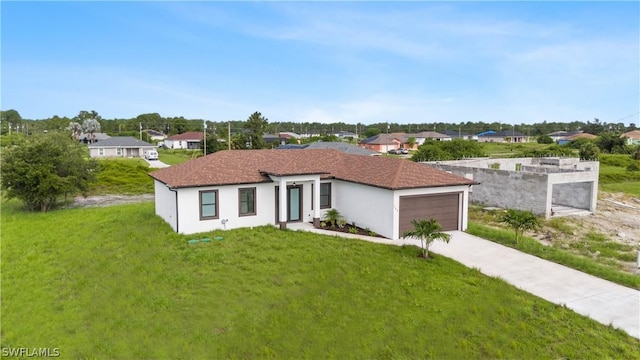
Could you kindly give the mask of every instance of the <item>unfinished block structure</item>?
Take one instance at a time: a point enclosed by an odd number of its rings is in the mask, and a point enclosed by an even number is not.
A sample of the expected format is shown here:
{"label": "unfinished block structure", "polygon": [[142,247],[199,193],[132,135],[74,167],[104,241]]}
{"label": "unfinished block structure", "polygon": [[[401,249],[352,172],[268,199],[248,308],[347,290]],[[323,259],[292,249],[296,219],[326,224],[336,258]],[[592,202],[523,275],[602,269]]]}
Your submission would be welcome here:
{"label": "unfinished block structure", "polygon": [[480,205],[512,209],[525,210],[547,217],[583,212],[595,213],[597,200],[599,165],[598,161],[581,161],[576,158],[508,158],[502,159],[480,158],[451,161],[426,162],[427,165],[479,182],[480,186],[475,184],[470,192],[470,201]]}

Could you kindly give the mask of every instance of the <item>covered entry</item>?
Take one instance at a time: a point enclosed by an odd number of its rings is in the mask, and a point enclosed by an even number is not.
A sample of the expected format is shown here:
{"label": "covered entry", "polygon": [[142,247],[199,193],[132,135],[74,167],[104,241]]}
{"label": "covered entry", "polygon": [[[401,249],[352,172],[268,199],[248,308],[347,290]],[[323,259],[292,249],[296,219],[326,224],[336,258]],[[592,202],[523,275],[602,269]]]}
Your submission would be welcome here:
{"label": "covered entry", "polygon": [[437,220],[442,227],[444,231],[456,230],[460,230],[460,199],[462,192],[444,194],[424,195],[402,196],[399,199],[399,231],[400,237],[405,231],[413,229],[411,222],[413,219],[424,220],[432,218]]}

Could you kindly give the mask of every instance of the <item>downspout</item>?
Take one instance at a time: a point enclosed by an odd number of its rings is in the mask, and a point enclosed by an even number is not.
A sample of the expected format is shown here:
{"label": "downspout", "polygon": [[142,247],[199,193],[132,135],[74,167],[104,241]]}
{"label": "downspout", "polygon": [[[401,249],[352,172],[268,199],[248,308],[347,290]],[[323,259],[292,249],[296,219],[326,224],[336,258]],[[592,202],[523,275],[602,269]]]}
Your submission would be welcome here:
{"label": "downspout", "polygon": [[179,216],[178,209],[179,211],[178,200],[178,195],[177,190],[175,190],[170,187],[168,187],[169,190],[175,193],[175,207],[176,225],[176,232],[179,233],[179,219],[178,214]]}

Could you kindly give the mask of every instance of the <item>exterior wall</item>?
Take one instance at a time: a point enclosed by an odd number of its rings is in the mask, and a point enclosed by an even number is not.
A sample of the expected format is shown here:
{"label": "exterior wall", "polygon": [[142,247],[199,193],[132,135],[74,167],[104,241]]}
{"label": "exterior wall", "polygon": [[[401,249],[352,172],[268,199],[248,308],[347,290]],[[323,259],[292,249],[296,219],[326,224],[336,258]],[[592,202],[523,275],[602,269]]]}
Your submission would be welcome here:
{"label": "exterior wall", "polygon": [[170,149],[199,149],[200,145],[199,144],[199,140],[175,140],[165,139],[164,142],[164,146],[165,146]]}
{"label": "exterior wall", "polygon": [[[275,224],[275,183],[261,183],[259,184],[247,184],[227,186],[215,186],[177,189],[179,200],[178,220],[179,224],[178,233],[189,234],[219,230]],[[218,219],[200,220],[199,191],[218,190]],[[238,188],[256,187],[256,215],[248,216],[239,216],[239,201]]]}
{"label": "exterior wall", "polygon": [[155,213],[168,223],[174,231],[179,231],[178,226],[176,210],[176,194],[172,191],[164,184],[154,179],[155,197]]}
{"label": "exterior wall", "polygon": [[580,183],[575,183],[559,184],[553,185],[552,196],[552,204],[567,206],[582,209],[590,210],[591,200],[591,193],[593,186],[593,182],[582,182]]}
{"label": "exterior wall", "polygon": [[458,216],[459,220],[459,228],[463,231],[467,229],[468,219],[469,186],[463,185],[461,186],[435,187],[431,188],[396,190],[393,195],[393,207],[394,211],[393,226],[393,234],[392,239],[399,239],[401,235],[399,232],[399,210],[400,198],[401,196],[422,195],[427,195],[451,193],[462,193],[459,205],[459,212]]}
{"label": "exterior wall", "polygon": [[347,182],[334,179],[332,187],[333,203],[333,208],[337,209],[346,219],[350,223],[355,222],[357,227],[368,228],[383,236],[394,239],[394,218],[397,218],[397,213],[394,209],[393,199],[394,195],[392,191],[380,188]]}
{"label": "exterior wall", "polygon": [[543,215],[547,214],[547,203],[548,175],[534,173],[499,170],[480,168],[465,168],[445,165],[441,165],[437,167],[463,177],[471,178],[481,184],[479,185],[474,185],[471,193],[469,197],[471,202],[489,206],[532,211],[534,214]]}

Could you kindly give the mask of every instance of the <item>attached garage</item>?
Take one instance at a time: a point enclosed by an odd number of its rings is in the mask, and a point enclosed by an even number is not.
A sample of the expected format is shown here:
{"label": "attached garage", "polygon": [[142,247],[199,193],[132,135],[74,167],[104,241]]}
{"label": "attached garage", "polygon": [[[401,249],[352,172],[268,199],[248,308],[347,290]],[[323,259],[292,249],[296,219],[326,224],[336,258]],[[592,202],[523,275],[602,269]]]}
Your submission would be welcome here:
{"label": "attached garage", "polygon": [[413,228],[411,221],[414,219],[420,220],[433,218],[437,220],[442,227],[444,231],[456,230],[460,230],[460,205],[461,191],[454,193],[424,195],[402,196],[399,199],[399,235],[403,234],[404,232]]}

